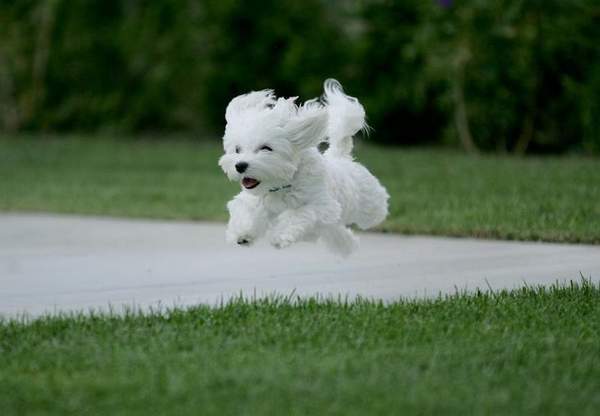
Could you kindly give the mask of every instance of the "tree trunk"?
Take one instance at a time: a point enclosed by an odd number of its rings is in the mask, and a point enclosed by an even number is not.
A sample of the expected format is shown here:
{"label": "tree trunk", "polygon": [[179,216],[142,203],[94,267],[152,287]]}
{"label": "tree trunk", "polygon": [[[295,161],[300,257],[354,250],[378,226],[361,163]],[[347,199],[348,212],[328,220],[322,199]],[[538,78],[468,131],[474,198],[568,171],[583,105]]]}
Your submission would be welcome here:
{"label": "tree trunk", "polygon": [[50,0],[45,2],[40,6],[39,13],[39,23],[33,58],[32,69],[32,92],[31,101],[27,113],[28,118],[34,117],[40,106],[42,106],[46,95],[46,79],[47,68],[52,42],[52,33],[55,22],[55,12],[58,4],[58,0]]}
{"label": "tree trunk", "polygon": [[454,106],[454,120],[458,135],[463,149],[470,153],[478,153],[478,149],[473,140],[470,130],[466,105],[464,94],[464,69],[466,62],[466,53],[462,53],[457,61],[454,80],[452,88],[452,94]]}

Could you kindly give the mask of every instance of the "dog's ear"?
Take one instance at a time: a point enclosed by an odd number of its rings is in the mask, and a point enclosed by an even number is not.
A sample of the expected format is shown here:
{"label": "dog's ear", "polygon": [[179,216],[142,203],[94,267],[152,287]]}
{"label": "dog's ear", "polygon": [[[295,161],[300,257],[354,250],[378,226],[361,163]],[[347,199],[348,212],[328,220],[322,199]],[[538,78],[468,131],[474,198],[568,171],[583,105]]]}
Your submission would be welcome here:
{"label": "dog's ear", "polygon": [[247,111],[258,111],[273,107],[276,101],[273,90],[267,90],[255,91],[242,95],[236,97],[231,100],[226,109],[225,119],[229,123],[241,114]]}
{"label": "dog's ear", "polygon": [[316,146],[324,140],[327,133],[328,118],[328,114],[325,108],[315,102],[309,102],[298,108],[297,112],[289,120],[285,125],[286,135],[291,142],[300,149],[305,149],[311,147]]}

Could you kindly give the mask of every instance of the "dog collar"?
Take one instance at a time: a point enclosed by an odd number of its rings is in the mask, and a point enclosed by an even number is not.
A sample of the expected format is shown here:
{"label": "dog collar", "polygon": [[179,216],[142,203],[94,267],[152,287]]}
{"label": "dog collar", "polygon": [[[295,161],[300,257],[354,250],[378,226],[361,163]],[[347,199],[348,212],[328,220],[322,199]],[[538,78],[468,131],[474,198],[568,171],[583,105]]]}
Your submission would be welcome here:
{"label": "dog collar", "polygon": [[291,188],[293,186],[290,184],[286,185],[284,185],[280,187],[276,187],[272,188],[269,189],[269,192],[276,192],[280,190],[287,189]]}

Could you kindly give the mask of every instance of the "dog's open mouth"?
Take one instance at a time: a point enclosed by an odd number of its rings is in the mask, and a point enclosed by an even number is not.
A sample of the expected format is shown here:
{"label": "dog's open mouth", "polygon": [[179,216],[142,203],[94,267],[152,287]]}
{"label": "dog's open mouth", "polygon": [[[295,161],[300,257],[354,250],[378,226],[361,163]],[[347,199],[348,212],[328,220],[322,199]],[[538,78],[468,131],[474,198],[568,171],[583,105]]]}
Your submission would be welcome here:
{"label": "dog's open mouth", "polygon": [[253,178],[248,177],[244,177],[242,180],[242,186],[247,189],[252,189],[259,185],[260,183],[259,181]]}

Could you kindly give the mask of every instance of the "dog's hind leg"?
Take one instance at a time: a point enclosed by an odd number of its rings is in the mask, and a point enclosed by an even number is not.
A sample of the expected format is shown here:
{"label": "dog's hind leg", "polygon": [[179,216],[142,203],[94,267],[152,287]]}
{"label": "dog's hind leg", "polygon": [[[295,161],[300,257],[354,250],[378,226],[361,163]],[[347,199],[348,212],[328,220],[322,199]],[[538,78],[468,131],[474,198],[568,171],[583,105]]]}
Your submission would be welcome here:
{"label": "dog's hind leg", "polygon": [[351,230],[343,225],[326,225],[320,230],[321,234],[321,238],[323,242],[330,250],[339,255],[345,257],[349,255],[358,248],[359,243],[358,239]]}

